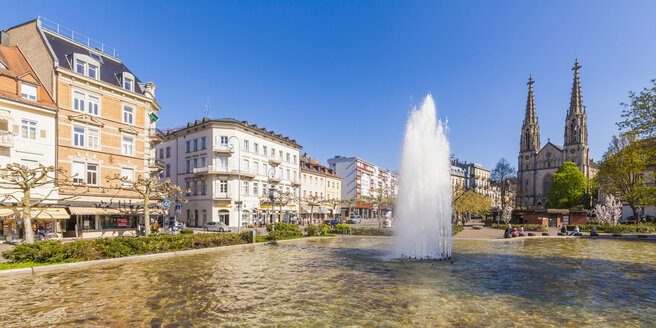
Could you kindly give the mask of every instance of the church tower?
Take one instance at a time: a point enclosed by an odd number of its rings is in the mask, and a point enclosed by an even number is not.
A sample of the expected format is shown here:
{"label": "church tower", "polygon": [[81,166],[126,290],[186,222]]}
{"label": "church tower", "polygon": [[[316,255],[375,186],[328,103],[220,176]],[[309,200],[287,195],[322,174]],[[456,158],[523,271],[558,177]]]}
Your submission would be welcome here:
{"label": "church tower", "polygon": [[541,145],[538,119],[536,113],[533,87],[534,81],[530,75],[527,85],[529,85],[525,116],[521,131],[520,146],[520,150],[518,158],[518,170],[519,186],[520,206],[532,205],[535,200],[536,190],[535,179],[536,157]]}
{"label": "church tower", "polygon": [[583,106],[579,70],[581,67],[577,59],[572,69],[574,72],[574,78],[572,88],[570,104],[565,121],[564,142],[563,151],[564,161],[572,162],[576,163],[580,170],[586,178],[590,178],[589,157],[586,108]]}

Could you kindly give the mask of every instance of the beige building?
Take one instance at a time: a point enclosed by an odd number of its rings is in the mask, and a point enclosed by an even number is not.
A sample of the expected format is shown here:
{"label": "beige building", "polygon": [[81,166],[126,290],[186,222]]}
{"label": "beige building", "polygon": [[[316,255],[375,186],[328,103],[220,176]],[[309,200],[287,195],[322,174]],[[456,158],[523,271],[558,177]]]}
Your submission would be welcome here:
{"label": "beige building", "polygon": [[[332,205],[329,200],[341,200],[341,182],[342,178],[336,175],[334,169],[325,166],[305,154],[300,158],[301,188],[301,200],[302,206],[301,213],[304,218],[309,218],[312,212],[315,218],[325,218],[332,215],[334,211],[338,216],[341,211],[341,206],[337,206],[333,209]],[[313,202],[321,204],[313,207],[309,204]]]}
{"label": "beige building", "polygon": [[143,213],[140,199],[137,194],[116,188],[117,182],[107,182],[105,177],[119,175],[133,179],[139,176],[147,176],[162,169],[155,159],[154,144],[161,142],[156,132],[155,124],[160,107],[155,98],[153,82],[144,83],[132,73],[118,57],[115,50],[75,32],[75,39],[70,31],[55,23],[40,18],[11,28],[1,37],[8,38],[9,43],[18,46],[25,55],[50,96],[55,99],[58,109],[56,133],[54,137],[57,143],[56,164],[72,176],[74,181],[86,186],[60,191],[63,196],[84,193],[66,204],[72,217],[64,229],[74,234],[76,227],[87,237],[133,234]]}

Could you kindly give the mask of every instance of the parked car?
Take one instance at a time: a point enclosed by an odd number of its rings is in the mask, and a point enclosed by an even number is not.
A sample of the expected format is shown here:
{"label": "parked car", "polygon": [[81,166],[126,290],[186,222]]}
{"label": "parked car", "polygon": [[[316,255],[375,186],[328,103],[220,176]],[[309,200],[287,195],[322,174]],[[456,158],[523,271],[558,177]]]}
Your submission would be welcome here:
{"label": "parked car", "polygon": [[338,224],[340,224],[340,221],[336,219],[331,219],[333,220],[324,220],[323,223],[329,225],[333,227],[337,225]]}
{"label": "parked car", "polygon": [[232,228],[231,227],[218,222],[207,222],[203,227],[206,231],[210,231],[227,232],[231,232]]}
{"label": "parked car", "polygon": [[362,219],[359,215],[355,215],[350,217],[349,218],[347,222],[352,224],[356,224],[361,223]]}

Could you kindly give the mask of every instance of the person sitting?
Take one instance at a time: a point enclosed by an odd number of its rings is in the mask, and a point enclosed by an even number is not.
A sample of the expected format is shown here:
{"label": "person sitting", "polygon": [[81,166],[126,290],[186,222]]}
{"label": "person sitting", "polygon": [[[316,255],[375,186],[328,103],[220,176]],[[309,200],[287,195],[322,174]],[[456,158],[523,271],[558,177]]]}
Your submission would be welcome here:
{"label": "person sitting", "polygon": [[522,225],[519,230],[519,236],[523,236],[525,235],[524,233],[524,229]]}
{"label": "person sitting", "polygon": [[505,229],[504,236],[504,238],[511,238],[511,236],[510,229],[506,228],[508,229]]}
{"label": "person sitting", "polygon": [[592,227],[592,228],[590,232],[590,236],[599,236],[599,235],[595,227]]}
{"label": "person sitting", "polygon": [[561,228],[561,231],[559,232],[563,233],[567,233],[567,227],[564,223]]}
{"label": "person sitting", "polygon": [[580,231],[578,226],[575,226],[575,228],[573,232],[568,235],[573,236],[574,236],[578,234]]}

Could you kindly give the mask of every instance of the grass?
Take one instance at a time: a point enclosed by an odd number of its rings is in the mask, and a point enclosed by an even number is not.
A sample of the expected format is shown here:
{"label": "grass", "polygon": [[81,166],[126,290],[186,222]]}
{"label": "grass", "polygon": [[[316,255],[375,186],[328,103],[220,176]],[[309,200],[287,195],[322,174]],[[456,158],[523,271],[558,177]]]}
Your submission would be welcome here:
{"label": "grass", "polygon": [[16,263],[12,263],[8,262],[4,263],[0,263],[0,270],[4,270],[15,269],[33,267],[49,265],[54,264],[70,263],[72,262],[60,261],[62,262],[48,263],[24,262]]}

